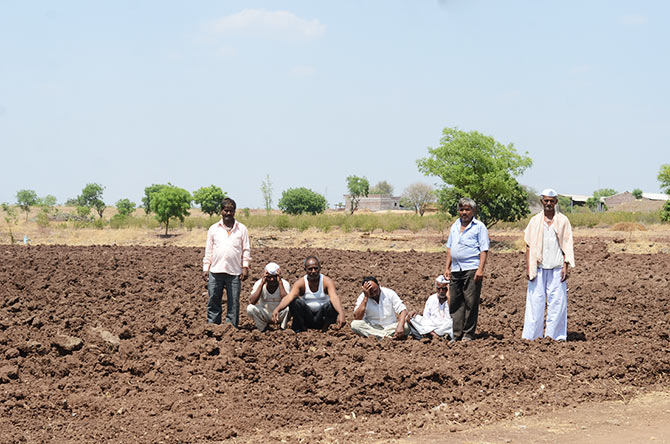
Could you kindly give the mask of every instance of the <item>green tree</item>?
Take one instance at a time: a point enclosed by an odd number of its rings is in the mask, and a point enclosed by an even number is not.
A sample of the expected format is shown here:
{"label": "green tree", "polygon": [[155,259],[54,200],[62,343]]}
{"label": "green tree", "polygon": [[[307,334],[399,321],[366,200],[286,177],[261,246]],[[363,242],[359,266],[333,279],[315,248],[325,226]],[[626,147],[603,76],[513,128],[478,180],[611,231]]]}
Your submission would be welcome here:
{"label": "green tree", "polygon": [[357,210],[361,197],[367,197],[369,194],[369,184],[368,180],[364,177],[360,177],[353,175],[346,177],[347,184],[347,188],[349,192],[350,198],[350,214],[352,214]]}
{"label": "green tree", "polygon": [[316,214],[323,213],[326,208],[326,199],[322,195],[304,187],[298,188],[291,188],[284,191],[278,203],[278,207],[285,213],[295,215],[306,213]]}
{"label": "green tree", "polygon": [[269,175],[266,175],[266,179],[261,183],[261,191],[263,196],[266,212],[269,215],[272,209],[272,184]]}
{"label": "green tree", "polygon": [[666,222],[670,222],[670,201],[666,201],[664,205],[660,211],[660,215],[661,221]]}
{"label": "green tree", "polygon": [[151,201],[151,197],[153,193],[160,191],[163,187],[170,186],[170,184],[167,185],[163,184],[152,184],[151,186],[145,187],[144,191],[145,195],[142,199],[142,206],[144,209],[146,215],[150,214],[152,210]]}
{"label": "green tree", "polygon": [[566,196],[559,195],[557,198],[560,211],[564,213],[571,213],[573,210],[572,205],[572,201],[570,197]]}
{"label": "green tree", "polygon": [[57,202],[57,198],[55,196],[51,195],[47,195],[39,199],[38,204],[41,208],[43,212],[47,213],[51,213],[54,209],[55,206]]}
{"label": "green tree", "polygon": [[150,194],[151,210],[155,215],[156,218],[160,223],[165,224],[165,235],[167,236],[168,232],[169,222],[171,218],[177,218],[183,223],[185,216],[188,216],[192,198],[191,194],[187,190],[171,185],[165,185],[160,190]]}
{"label": "green tree", "polygon": [[17,199],[17,204],[25,214],[25,220],[27,221],[30,210],[31,207],[37,205],[38,201],[38,196],[34,190],[23,189],[18,191],[16,195]]}
{"label": "green tree", "polygon": [[478,207],[478,218],[489,227],[500,221],[514,221],[526,216],[529,212],[526,192],[515,178],[532,165],[532,159],[526,155],[518,154],[512,143],[504,145],[492,138],[476,131],[466,132],[453,128],[444,128],[439,146],[435,148],[428,147],[429,157],[418,159],[417,164],[420,171],[425,174],[440,177],[445,184],[438,191],[440,210],[447,211],[454,217],[457,213],[457,202],[460,197],[468,197],[474,200]]}
{"label": "green tree", "polygon": [[660,168],[657,178],[660,183],[661,190],[665,193],[670,194],[670,164],[663,164]]}
{"label": "green tree", "polygon": [[643,191],[641,189],[637,188],[633,190],[631,194],[636,198],[634,199],[642,199],[643,195]]}
{"label": "green tree", "polygon": [[415,212],[423,216],[427,206],[435,201],[435,194],[432,186],[421,182],[417,182],[408,186],[402,194],[403,206],[408,206],[413,208]]}
{"label": "green tree", "polygon": [[130,215],[135,211],[136,205],[135,203],[126,198],[116,201],[116,207],[118,212],[121,216],[126,217]]}
{"label": "green tree", "polygon": [[83,188],[82,192],[77,198],[79,206],[87,206],[96,210],[100,218],[102,218],[104,210],[106,206],[102,198],[104,187],[99,184],[95,183],[89,183]]}
{"label": "green tree", "polygon": [[18,215],[16,209],[6,203],[2,203],[2,208],[5,213],[4,219],[7,224],[10,238],[10,242],[13,244],[15,240],[12,230],[12,224],[17,226],[18,220]]}
{"label": "green tree", "polygon": [[371,188],[369,190],[369,194],[373,194],[392,195],[393,193],[393,187],[391,184],[384,180],[379,182]]}
{"label": "green tree", "polygon": [[210,185],[209,187],[202,187],[193,192],[193,199],[195,203],[200,205],[202,211],[211,216],[220,212],[221,210],[220,206],[221,202],[227,195],[222,190],[222,189],[214,185]]}
{"label": "green tree", "polygon": [[606,188],[602,188],[604,189],[600,189],[593,191],[593,196],[588,198],[586,204],[590,209],[594,211],[600,208],[607,211],[607,206],[603,203],[601,207],[600,206],[601,202],[601,198],[611,196],[617,194],[617,190]]}

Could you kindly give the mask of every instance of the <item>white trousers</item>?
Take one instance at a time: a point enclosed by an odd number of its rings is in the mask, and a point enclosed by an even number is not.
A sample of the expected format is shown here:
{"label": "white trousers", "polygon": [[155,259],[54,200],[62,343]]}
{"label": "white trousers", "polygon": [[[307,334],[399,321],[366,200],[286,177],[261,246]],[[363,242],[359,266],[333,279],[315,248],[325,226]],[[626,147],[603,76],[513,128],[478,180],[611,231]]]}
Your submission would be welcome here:
{"label": "white trousers", "polygon": [[551,269],[538,268],[537,278],[528,282],[524,324],[522,338],[529,340],[534,340],[542,336],[544,328],[544,318],[545,302],[547,308],[545,337],[549,337],[555,340],[567,340],[567,287],[566,282],[561,282],[561,267]]}
{"label": "white trousers", "polygon": [[447,335],[453,338],[453,322],[451,318],[445,318],[438,323],[425,318],[421,315],[418,315],[408,321],[421,335],[425,335],[434,332],[441,337]]}
{"label": "white trousers", "polygon": [[[257,328],[262,331],[266,329],[272,318],[272,312],[263,306],[261,305],[253,305],[249,304],[247,307],[247,314],[254,322]],[[278,321],[281,329],[285,329],[287,325],[289,312],[289,308],[287,307],[279,313]]]}
{"label": "white trousers", "polygon": [[[377,325],[373,325],[363,320],[353,320],[351,323],[351,329],[357,334],[366,337],[370,336],[383,337],[392,337],[394,334],[397,327],[397,322],[384,327]],[[405,337],[409,332],[409,327],[405,323],[404,330]]]}

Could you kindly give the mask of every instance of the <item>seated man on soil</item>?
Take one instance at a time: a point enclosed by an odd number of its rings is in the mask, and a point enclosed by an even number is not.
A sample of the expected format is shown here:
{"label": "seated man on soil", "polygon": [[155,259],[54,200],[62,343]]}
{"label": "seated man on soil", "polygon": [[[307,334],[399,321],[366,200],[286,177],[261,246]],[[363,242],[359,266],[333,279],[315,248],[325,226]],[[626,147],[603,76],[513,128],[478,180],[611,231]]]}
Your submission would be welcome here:
{"label": "seated man on soil", "polygon": [[406,325],[407,311],[406,307],[395,291],[385,287],[380,287],[377,279],[372,276],[363,278],[362,287],[363,291],[358,297],[354,311],[354,321],[350,324],[353,331],[362,336],[391,337],[395,339],[402,339],[406,337],[410,329]]}
{"label": "seated man on soil", "polygon": [[340,300],[337,294],[332,279],[321,274],[321,263],[315,256],[308,256],[304,264],[306,275],[295,282],[289,294],[281,300],[280,304],[274,309],[272,316],[272,322],[278,322],[280,312],[287,307],[293,319],[292,328],[295,332],[302,332],[308,329],[321,329],[326,330],[330,324],[337,323],[338,329],[344,325],[345,320]]}
{"label": "seated man on soil", "polygon": [[[279,265],[273,262],[271,262],[266,265],[263,277],[255,282],[251,292],[249,303],[247,307],[247,314],[254,322],[256,326],[260,331],[264,331],[272,319],[272,314],[274,310],[280,303],[282,299],[287,296],[290,290],[290,283],[281,277],[281,271]],[[279,313],[278,320],[280,328],[285,329],[288,321],[289,308],[286,308]]]}
{"label": "seated man on soil", "polygon": [[408,322],[412,331],[413,335],[418,334],[418,336],[450,339],[453,335],[453,323],[449,311],[449,281],[442,274],[436,278],[435,287],[437,292],[427,298],[422,316],[412,312]]}

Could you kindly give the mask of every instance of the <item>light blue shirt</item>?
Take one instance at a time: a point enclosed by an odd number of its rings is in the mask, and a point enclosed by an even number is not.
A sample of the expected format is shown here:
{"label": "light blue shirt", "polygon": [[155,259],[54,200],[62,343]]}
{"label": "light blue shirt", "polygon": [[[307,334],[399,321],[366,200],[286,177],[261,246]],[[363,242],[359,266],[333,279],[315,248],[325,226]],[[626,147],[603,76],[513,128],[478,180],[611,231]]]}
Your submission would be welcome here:
{"label": "light blue shirt", "polygon": [[489,242],[488,231],[485,225],[481,222],[474,218],[462,233],[460,230],[461,222],[459,217],[451,227],[449,237],[446,245],[450,250],[452,262],[451,265],[451,271],[464,271],[478,269],[480,262],[480,252],[489,250]]}

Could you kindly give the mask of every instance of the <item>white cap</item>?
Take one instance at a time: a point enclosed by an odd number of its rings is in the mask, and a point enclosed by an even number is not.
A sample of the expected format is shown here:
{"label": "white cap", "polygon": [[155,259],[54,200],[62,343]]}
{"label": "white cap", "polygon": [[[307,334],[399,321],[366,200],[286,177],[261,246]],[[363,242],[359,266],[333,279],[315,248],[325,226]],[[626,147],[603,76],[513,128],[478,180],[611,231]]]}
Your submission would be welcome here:
{"label": "white cap", "polygon": [[276,275],[278,272],[280,268],[281,267],[277,264],[273,262],[271,262],[267,264],[265,268],[266,272],[271,275]]}
{"label": "white cap", "polygon": [[551,197],[557,197],[557,194],[555,190],[550,188],[547,188],[540,193],[540,196]]}
{"label": "white cap", "polygon": [[443,276],[445,275],[441,275],[436,278],[436,282],[442,284],[449,283],[450,281]]}

